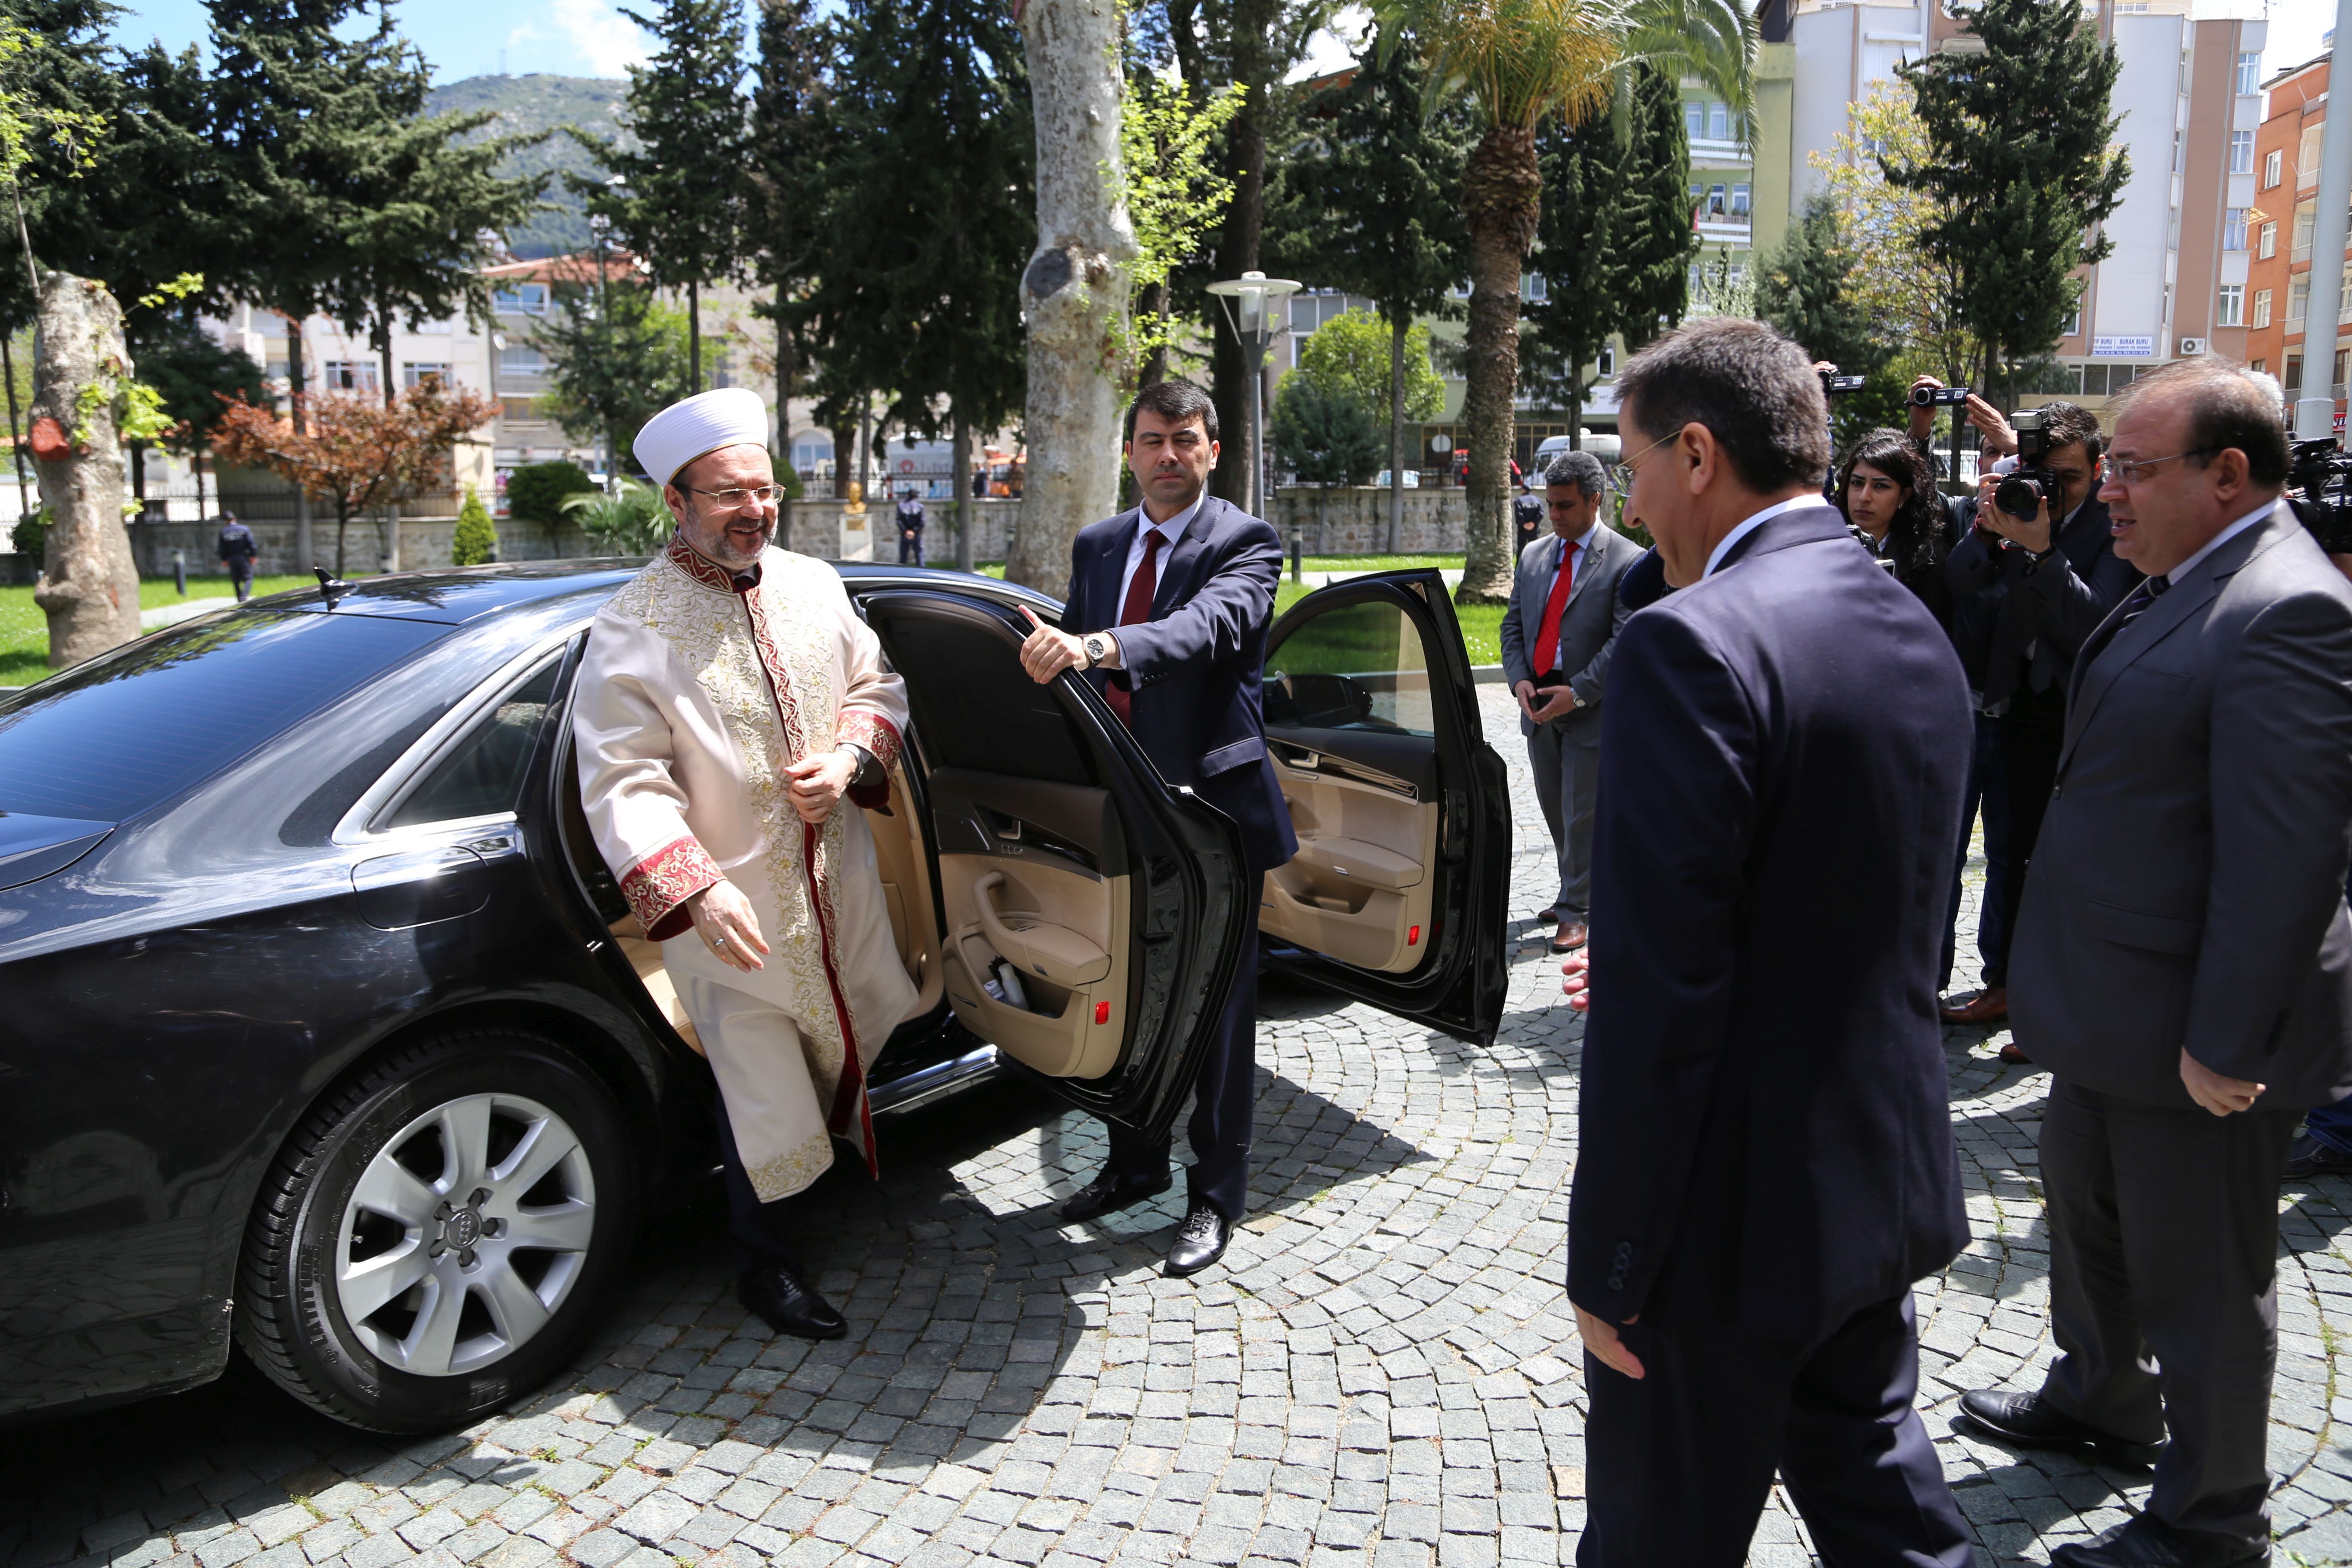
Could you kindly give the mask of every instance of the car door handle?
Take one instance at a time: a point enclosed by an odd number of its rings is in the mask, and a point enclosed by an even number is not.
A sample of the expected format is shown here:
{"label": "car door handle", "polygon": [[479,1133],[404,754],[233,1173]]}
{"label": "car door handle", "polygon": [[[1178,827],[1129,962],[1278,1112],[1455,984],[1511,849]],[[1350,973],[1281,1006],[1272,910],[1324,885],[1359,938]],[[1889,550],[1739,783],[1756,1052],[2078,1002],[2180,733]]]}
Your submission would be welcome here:
{"label": "car door handle", "polygon": [[472,913],[486,905],[489,891],[483,857],[464,846],[442,846],[377,857],[353,865],[351,877],[360,912],[369,924],[385,930],[399,930]]}

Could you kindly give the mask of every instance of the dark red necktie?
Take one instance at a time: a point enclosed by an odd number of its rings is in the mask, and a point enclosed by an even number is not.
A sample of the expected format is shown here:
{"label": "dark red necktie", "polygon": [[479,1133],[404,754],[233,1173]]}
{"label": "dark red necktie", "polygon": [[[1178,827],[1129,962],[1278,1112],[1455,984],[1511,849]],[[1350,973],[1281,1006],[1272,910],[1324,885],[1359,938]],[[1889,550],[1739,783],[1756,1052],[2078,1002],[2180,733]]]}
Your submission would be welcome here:
{"label": "dark red necktie", "polygon": [[[1165,536],[1157,529],[1148,529],[1145,534],[1145,553],[1129,586],[1118,625],[1122,626],[1150,621],[1156,587],[1156,558]],[[1105,697],[1123,723],[1132,728],[1130,690],[1112,681],[1104,687]]]}

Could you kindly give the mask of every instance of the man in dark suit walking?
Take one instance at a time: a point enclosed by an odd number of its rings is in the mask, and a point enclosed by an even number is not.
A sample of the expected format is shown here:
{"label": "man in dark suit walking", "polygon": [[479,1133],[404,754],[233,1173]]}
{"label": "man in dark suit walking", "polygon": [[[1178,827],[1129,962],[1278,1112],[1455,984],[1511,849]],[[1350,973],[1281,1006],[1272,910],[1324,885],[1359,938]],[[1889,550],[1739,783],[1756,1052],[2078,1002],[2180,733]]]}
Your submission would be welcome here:
{"label": "man in dark suit walking", "polygon": [[2077,1568],[2211,1568],[2268,1562],[2266,1437],[2276,1334],[2277,1180],[2298,1113],[2352,1089],[2352,923],[2344,900],[2352,827],[2352,588],[2279,499],[2289,459],[2276,395],[2218,361],[2180,361],[2134,383],[2120,403],[2105,488],[2118,555],[2148,575],[2082,648],[2042,849],[2032,864],[2013,949],[2011,999],[2016,1037],[2054,1077],[2042,1123],[2041,1166],[2051,1226],[2051,1326],[2061,1353],[2037,1392],[1970,1391],[1961,1404],[1973,1423],[2020,1446],[2096,1446],[2157,1464],[2147,1510],[2091,1544],[2059,1547],[2052,1561]]}
{"label": "man in dark suit walking", "polygon": [[1528,544],[1520,554],[1512,599],[1501,620],[1500,637],[1503,669],[1520,708],[1537,791],[1559,863],[1559,896],[1537,919],[1559,922],[1552,951],[1570,952],[1587,942],[1592,818],[1599,775],[1600,710],[1613,639],[1631,610],[1618,596],[1620,580],[1643,552],[1600,519],[1608,480],[1597,458],[1574,449],[1557,456],[1544,475],[1550,532]]}
{"label": "man in dark suit walking", "polygon": [[[1289,860],[1297,845],[1265,742],[1259,679],[1283,552],[1273,528],[1205,491],[1218,452],[1216,409],[1205,393],[1185,381],[1146,387],[1128,412],[1126,457],[1143,499],[1138,509],[1081,530],[1073,544],[1074,574],[1059,630],[1038,624],[1021,652],[1024,667],[1041,684],[1073,668],[1093,681],[1169,783],[1191,786],[1240,826],[1247,877],[1254,894],[1267,871]],[[1188,1171],[1189,1209],[1167,1258],[1170,1275],[1192,1275],[1217,1261],[1245,1211],[1252,1121],[1257,959],[1255,900],[1217,1040],[1202,1063],[1188,1133],[1196,1162]],[[1062,1206],[1063,1218],[1079,1222],[1147,1200],[1171,1186],[1169,1140],[1151,1144],[1114,1123],[1108,1168]]]}
{"label": "man in dark suit walking", "polygon": [[1972,1549],[1914,1403],[1918,1368],[1911,1284],[1946,1266],[1968,1239],[1935,1004],[1943,911],[1968,759],[1949,741],[1968,725],[1967,689],[1950,643],[1918,598],[1875,565],[1819,493],[1828,461],[1826,401],[1807,353],[1760,323],[1725,317],[1680,328],[1633,357],[1619,376],[1629,517],[1650,529],[1672,593],[1632,616],[1618,638],[1604,710],[1591,947],[1567,961],[1571,1003],[1589,1006],[1569,1232],[1569,1289],[1587,1353],[1586,1521],[1577,1561],[1586,1568],[1739,1568],[1776,1471],[1784,1479],[1825,1563],[1968,1568]]}

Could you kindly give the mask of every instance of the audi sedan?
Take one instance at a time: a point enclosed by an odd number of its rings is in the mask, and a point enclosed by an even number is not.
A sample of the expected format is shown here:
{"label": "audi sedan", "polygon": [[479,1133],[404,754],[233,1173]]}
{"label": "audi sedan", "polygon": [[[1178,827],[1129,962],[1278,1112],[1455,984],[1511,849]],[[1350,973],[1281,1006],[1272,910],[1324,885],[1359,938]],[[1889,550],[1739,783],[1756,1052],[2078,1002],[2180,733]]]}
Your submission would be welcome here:
{"label": "audi sedan", "polygon": [[[565,715],[593,616],[637,564],[583,561],[398,575],[266,598],[153,635],[0,700],[0,1420],[185,1387],[218,1375],[234,1343],[289,1393],[347,1424],[394,1432],[453,1428],[539,1385],[569,1358],[625,1265],[637,1216],[658,1191],[710,1171],[712,1082],[673,988],[584,831]],[[1040,689],[1019,670],[1020,605],[1054,618],[1054,601],[982,577],[846,563],[843,577],[911,694],[910,740],[886,806],[869,814],[898,952],[922,1000],[877,1058],[870,1094],[884,1115],[1005,1073],[1148,1132],[1173,1125],[1237,960],[1244,898],[1257,898],[1265,962],[1465,1038],[1490,1038],[1501,1014],[1507,826],[1501,764],[1482,739],[1466,658],[1442,582],[1430,572],[1368,576],[1308,596],[1276,623],[1266,660],[1267,738],[1301,840],[1295,860],[1247,887],[1231,821],[1159,775],[1099,697],[1073,676]]]}

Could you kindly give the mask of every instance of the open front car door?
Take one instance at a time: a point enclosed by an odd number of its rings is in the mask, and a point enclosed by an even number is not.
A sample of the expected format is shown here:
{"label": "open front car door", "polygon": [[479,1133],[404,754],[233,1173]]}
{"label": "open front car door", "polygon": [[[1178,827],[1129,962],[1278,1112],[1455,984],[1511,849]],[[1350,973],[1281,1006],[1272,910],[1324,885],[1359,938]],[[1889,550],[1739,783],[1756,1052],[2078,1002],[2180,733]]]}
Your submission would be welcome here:
{"label": "open front car door", "polygon": [[1443,577],[1426,570],[1360,576],[1307,595],[1279,619],[1269,635],[1263,685],[1266,740],[1300,846],[1295,858],[1265,876],[1258,917],[1268,963],[1462,1038],[1490,1044],[1499,1024],[1506,987],[1504,933],[1510,827],[1504,763],[1484,739],[1467,654]]}

